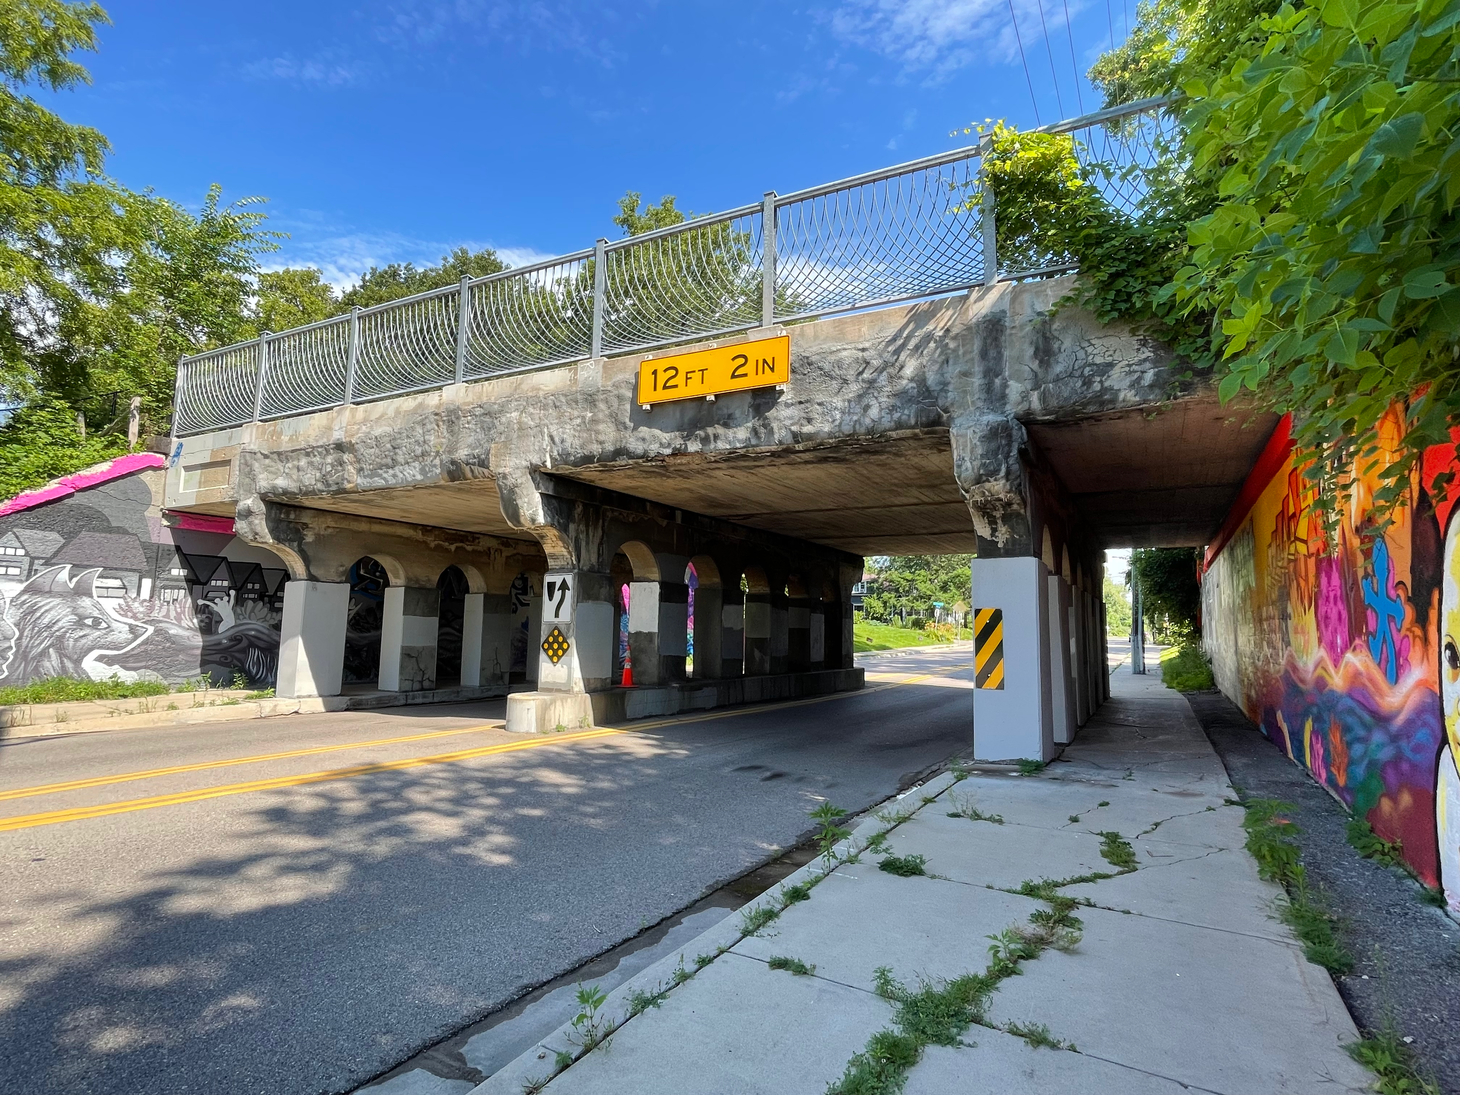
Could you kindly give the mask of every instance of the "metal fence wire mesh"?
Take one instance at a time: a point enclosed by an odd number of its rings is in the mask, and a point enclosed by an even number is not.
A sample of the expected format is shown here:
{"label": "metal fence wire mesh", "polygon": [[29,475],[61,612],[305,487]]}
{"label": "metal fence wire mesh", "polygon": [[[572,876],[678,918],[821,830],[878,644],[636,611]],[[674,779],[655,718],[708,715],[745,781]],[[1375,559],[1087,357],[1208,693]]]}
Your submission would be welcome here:
{"label": "metal fence wire mesh", "polygon": [[[981,210],[980,149],[974,146],[799,192],[647,234],[412,297],[281,334],[183,359],[179,370],[174,430],[184,435],[472,380],[700,339],[768,324],[957,292],[995,279],[986,267],[986,222]],[[1067,141],[1084,180],[1096,189],[1112,215],[1135,218],[1149,214],[1183,170],[1179,131],[1166,101],[1148,100],[1042,129]],[[1038,276],[1073,268],[1073,258],[1049,243],[997,238],[997,275],[1005,279]]]}

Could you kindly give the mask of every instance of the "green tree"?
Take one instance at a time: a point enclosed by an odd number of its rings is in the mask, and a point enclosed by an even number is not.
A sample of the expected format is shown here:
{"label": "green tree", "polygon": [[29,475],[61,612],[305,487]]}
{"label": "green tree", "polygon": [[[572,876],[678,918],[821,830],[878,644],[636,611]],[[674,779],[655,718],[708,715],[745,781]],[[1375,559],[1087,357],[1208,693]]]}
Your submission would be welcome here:
{"label": "green tree", "polygon": [[503,271],[508,268],[493,249],[473,250],[460,246],[447,255],[435,266],[417,268],[411,263],[392,263],[382,267],[373,266],[363,275],[359,284],[346,291],[340,299],[341,309],[346,310],[353,306],[368,307],[426,291],[456,284],[463,275],[476,278]]}
{"label": "green tree", "polygon": [[966,608],[971,591],[971,555],[952,554],[927,556],[892,556],[874,561],[879,569],[864,600],[863,614],[869,618],[887,621],[898,618],[932,619],[935,613],[935,606],[940,604],[950,612],[960,605]]}
{"label": "green tree", "polygon": [[1197,576],[1201,552],[1191,548],[1139,549],[1131,552],[1131,581],[1139,583],[1143,615],[1150,634],[1157,642],[1168,645],[1186,645],[1194,642],[1200,633],[1200,588]]}
{"label": "green tree", "polygon": [[341,304],[332,286],[324,282],[319,270],[307,267],[260,272],[257,279],[257,298],[254,309],[259,329],[266,331],[277,332],[327,319],[341,312]]}
{"label": "green tree", "polygon": [[89,434],[84,440],[80,436],[74,407],[52,397],[41,395],[18,409],[0,430],[0,500],[87,466],[126,453],[126,436]]}
{"label": "green tree", "polygon": [[1104,579],[1103,588],[1103,598],[1106,610],[1106,624],[1108,633],[1112,635],[1128,635],[1131,629],[1133,615],[1131,603],[1124,589],[1107,575]]}

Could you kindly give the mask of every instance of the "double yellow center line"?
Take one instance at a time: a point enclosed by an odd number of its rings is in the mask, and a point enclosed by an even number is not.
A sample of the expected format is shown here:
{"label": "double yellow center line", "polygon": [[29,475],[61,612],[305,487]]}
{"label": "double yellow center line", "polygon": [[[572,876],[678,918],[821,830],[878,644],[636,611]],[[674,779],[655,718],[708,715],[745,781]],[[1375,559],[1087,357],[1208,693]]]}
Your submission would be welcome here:
{"label": "double yellow center line", "polygon": [[[755,714],[852,697],[912,684],[972,667],[963,663],[854,692],[843,692],[748,708],[734,708],[682,718],[670,718],[638,723],[630,727],[596,729],[531,738],[469,749],[230,784],[116,802],[0,818],[0,832],[77,821],[240,794],[313,784],[533,749],[594,740],[668,726]],[[231,766],[280,760],[350,749],[389,745],[499,729],[501,723],[226,759],[1,791],[0,801],[51,794]]]}

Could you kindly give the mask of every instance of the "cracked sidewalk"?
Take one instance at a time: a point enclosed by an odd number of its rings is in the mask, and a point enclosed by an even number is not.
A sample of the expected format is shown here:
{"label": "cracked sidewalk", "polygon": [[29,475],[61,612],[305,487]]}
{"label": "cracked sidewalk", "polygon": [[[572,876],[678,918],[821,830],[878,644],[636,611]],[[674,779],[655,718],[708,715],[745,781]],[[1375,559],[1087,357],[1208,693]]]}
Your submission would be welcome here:
{"label": "cracked sidewalk", "polygon": [[[840,850],[861,853],[830,871],[818,860],[695,941],[682,956],[651,968],[609,996],[594,1020],[613,1033],[606,1043],[584,1053],[584,1025],[564,1027],[474,1090],[481,1095],[606,1093],[696,1095],[827,1091],[880,1030],[906,1034],[905,1013],[877,991],[879,967],[904,984],[940,987],[966,974],[982,975],[991,990],[973,1010],[978,1018],[946,1045],[924,1043],[901,1088],[909,1095],[1081,1091],[1082,1095],[1205,1091],[1229,1095],[1367,1091],[1373,1080],[1342,1048],[1359,1036],[1326,971],[1312,964],[1274,911],[1283,891],[1258,878],[1225,769],[1182,698],[1153,679],[1116,673],[1111,699],[1058,761],[1038,776],[946,774],[906,794],[894,808],[912,816],[868,820]],[[1050,944],[1020,959],[1017,940],[1029,937],[1050,913],[1078,917],[1080,941],[1067,951]],[[928,876],[899,877],[877,869],[886,854],[925,857]],[[759,932],[745,933],[749,909],[781,910]],[[989,940],[1001,934],[1006,955],[1013,941],[1017,962],[998,968]],[[806,976],[770,967],[774,957],[796,959],[815,970]],[[1134,854],[1136,867],[1122,871],[1109,855],[1123,844]],[[786,902],[786,888],[810,882],[810,898]],[[955,816],[972,808],[995,821]],[[865,848],[883,830],[882,851]]]}

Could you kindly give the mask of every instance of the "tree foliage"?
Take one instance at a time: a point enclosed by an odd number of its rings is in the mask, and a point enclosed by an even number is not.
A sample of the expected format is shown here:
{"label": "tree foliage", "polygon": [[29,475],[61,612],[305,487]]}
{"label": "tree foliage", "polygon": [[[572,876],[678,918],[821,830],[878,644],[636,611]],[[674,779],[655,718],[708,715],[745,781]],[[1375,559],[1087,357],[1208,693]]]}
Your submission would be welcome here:
{"label": "tree foliage", "polygon": [[871,579],[863,604],[863,615],[870,619],[888,621],[900,617],[931,619],[935,614],[935,605],[940,604],[950,613],[966,614],[971,593],[971,555],[891,556],[881,561],[875,577]]}
{"label": "tree foliage", "polygon": [[68,404],[49,396],[39,396],[17,410],[0,430],[0,499],[5,499],[57,477],[125,453],[127,448],[126,436],[89,434],[83,441],[77,430],[76,411]]}
{"label": "tree foliage", "polygon": [[503,271],[508,267],[491,248],[475,251],[460,246],[447,255],[435,266],[417,268],[411,263],[392,263],[382,267],[373,265],[362,277],[358,284],[345,292],[339,302],[339,310],[347,310],[353,306],[368,307],[430,290],[457,284],[462,276],[476,278]]}
{"label": "tree foliage", "polygon": [[1132,583],[1139,585],[1143,616],[1153,637],[1163,644],[1182,645],[1189,643],[1199,634],[1200,594],[1197,569],[1201,555],[1200,550],[1189,548],[1139,549],[1132,552],[1130,575]]}

